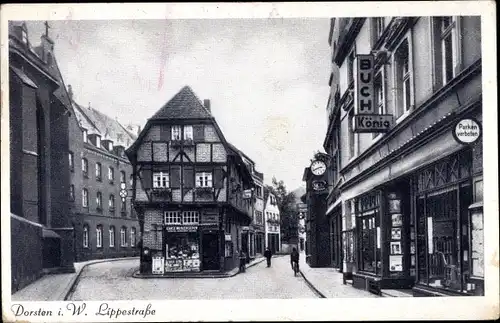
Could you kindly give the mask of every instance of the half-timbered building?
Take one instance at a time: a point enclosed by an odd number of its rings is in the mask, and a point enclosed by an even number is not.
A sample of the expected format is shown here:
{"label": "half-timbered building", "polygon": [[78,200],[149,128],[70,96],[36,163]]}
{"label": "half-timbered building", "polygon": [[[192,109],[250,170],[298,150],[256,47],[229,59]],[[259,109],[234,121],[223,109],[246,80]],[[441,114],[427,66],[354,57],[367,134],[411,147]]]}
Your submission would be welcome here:
{"label": "half-timbered building", "polygon": [[[229,145],[211,113],[209,100],[200,101],[191,89],[187,86],[181,90],[149,119],[138,138],[126,152],[132,164],[133,170],[133,196],[134,206],[138,214],[142,236],[142,249],[149,251],[155,265],[150,269],[154,273],[216,271],[228,271],[238,266],[238,252],[241,248],[241,238],[242,226],[248,226],[251,221],[251,200],[245,199],[243,192],[253,186],[252,176],[243,161],[241,153]],[[141,257],[141,263],[150,258]]]}

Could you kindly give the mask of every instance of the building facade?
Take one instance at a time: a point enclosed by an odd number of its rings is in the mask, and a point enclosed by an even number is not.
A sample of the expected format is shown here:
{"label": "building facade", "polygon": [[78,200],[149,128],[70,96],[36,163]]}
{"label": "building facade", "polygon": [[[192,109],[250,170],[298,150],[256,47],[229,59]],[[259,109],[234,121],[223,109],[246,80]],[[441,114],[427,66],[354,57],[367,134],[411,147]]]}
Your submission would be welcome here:
{"label": "building facade", "polygon": [[269,189],[264,188],[264,210],[265,232],[265,246],[269,248],[273,254],[277,253],[282,251],[281,244],[281,232],[280,228],[281,220],[280,213],[276,197],[273,193],[268,190]]}
{"label": "building facade", "polygon": [[245,244],[242,240],[244,226],[249,226],[252,220],[252,204],[250,199],[245,197],[244,193],[250,191],[253,186],[252,175],[244,163],[242,154],[227,142],[211,112],[209,99],[201,102],[187,85],[181,90],[149,119],[138,138],[126,152],[132,164],[133,170],[133,203],[138,214],[143,241],[142,248],[151,257],[141,257],[141,272],[159,274],[181,272],[224,271],[230,270],[239,266],[239,252]]}
{"label": "building facade", "polygon": [[[385,288],[411,289],[415,296],[468,295],[484,295],[482,212],[482,143],[480,139],[473,144],[462,144],[455,140],[453,132],[458,120],[469,118],[482,122],[480,17],[447,16],[443,17],[381,17],[332,19],[329,39],[332,56],[332,90],[328,101],[329,125],[324,147],[330,156],[330,165],[332,176],[327,212],[332,221],[331,233],[338,236],[341,230],[342,269],[347,278],[353,278],[353,286],[377,292]],[[392,115],[393,121],[384,132],[361,133],[354,131],[355,113],[361,108],[357,98],[359,85],[357,55],[371,54],[373,58],[372,76],[374,114]]]}
{"label": "building facade", "polygon": [[71,113],[54,54],[54,43],[50,38],[47,31],[41,38],[41,45],[36,47],[30,42],[27,28],[25,22],[9,22],[9,55],[10,171],[11,215],[11,247],[12,293],[37,279],[46,272],[74,272],[73,230],[68,212],[69,167],[67,155],[68,151],[68,117]]}
{"label": "building facade", "polygon": [[[126,147],[130,146],[136,138],[135,134],[125,129],[117,120],[113,119],[94,108],[81,106],[74,99],[70,84],[67,91],[71,99],[73,114],[70,120],[70,148],[69,153],[70,171],[70,195],[69,200],[74,230],[75,246],[75,257],[77,261],[83,261],[95,259],[138,256],[140,252],[137,245],[140,240],[140,233],[138,219],[132,205],[130,180],[132,176],[132,167],[124,152]],[[122,188],[129,194],[124,198],[119,195]]]}

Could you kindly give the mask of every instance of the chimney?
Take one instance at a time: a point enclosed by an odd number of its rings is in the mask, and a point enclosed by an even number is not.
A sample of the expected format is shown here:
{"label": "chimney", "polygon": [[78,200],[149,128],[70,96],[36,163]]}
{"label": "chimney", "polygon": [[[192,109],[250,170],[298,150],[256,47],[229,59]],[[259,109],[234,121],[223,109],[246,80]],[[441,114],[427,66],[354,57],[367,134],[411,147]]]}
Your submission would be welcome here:
{"label": "chimney", "polygon": [[210,114],[211,112],[210,100],[209,99],[205,99],[204,102],[204,106],[208,111]]}
{"label": "chimney", "polygon": [[73,100],[73,95],[72,86],[70,85],[68,85],[68,95],[71,101]]}

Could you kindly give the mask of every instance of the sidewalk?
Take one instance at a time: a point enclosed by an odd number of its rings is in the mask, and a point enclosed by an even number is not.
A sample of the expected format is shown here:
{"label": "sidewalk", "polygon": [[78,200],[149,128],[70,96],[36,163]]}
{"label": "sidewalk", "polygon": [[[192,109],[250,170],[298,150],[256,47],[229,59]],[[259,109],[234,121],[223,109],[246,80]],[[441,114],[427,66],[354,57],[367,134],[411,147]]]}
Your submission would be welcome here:
{"label": "sidewalk", "polygon": [[312,268],[305,262],[305,253],[301,252],[299,260],[299,266],[301,274],[309,285],[323,298],[374,298],[378,296],[363,290],[356,289],[349,284],[344,285],[342,273],[340,273],[336,270],[330,267],[322,268]]}
{"label": "sidewalk", "polygon": [[96,259],[84,262],[74,263],[75,269],[75,273],[57,274],[46,274],[39,279],[13,294],[11,298],[12,301],[63,301],[67,296],[76,282],[81,273],[86,266],[98,263],[112,261],[139,259],[136,257],[126,257],[124,258]]}
{"label": "sidewalk", "polygon": [[[132,277],[136,278],[145,279],[154,279],[159,278],[157,279],[165,278],[169,279],[176,278],[226,278],[236,276],[239,272],[239,268],[235,268],[230,271],[221,273],[222,272],[201,272],[185,273],[181,272],[175,273],[166,273],[162,275],[150,274],[140,274],[138,270],[133,273]],[[257,257],[246,264],[245,268],[249,268],[258,264],[264,261],[266,259],[263,257]]]}

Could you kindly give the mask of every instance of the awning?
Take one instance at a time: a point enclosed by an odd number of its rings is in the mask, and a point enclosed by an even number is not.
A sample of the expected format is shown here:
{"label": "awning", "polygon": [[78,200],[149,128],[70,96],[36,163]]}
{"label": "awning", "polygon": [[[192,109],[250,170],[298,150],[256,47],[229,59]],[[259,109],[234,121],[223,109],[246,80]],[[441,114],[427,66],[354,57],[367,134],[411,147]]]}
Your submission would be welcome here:
{"label": "awning", "polygon": [[61,236],[59,235],[55,232],[49,229],[43,228],[42,233],[42,237],[45,238],[52,238],[61,239]]}
{"label": "awning", "polygon": [[326,213],[326,216],[328,216],[342,201],[339,197],[328,209]]}
{"label": "awning", "polygon": [[20,78],[23,83],[35,89],[37,89],[38,88],[36,84],[21,70],[15,67],[11,66],[10,67],[15,74]]}

